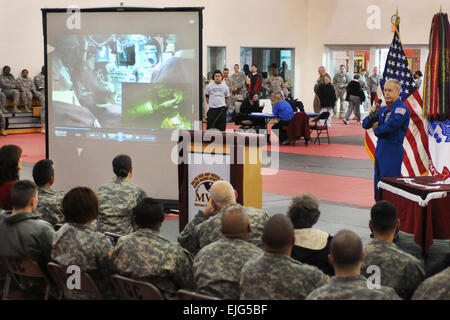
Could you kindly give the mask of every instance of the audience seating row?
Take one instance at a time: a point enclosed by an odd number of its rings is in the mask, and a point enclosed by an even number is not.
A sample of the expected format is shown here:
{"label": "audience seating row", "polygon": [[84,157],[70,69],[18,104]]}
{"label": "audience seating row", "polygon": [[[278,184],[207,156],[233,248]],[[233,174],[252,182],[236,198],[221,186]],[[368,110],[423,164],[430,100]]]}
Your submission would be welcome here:
{"label": "audience seating row", "polygon": [[[51,296],[50,292],[55,285],[58,289],[57,300],[67,299],[64,293],[68,290],[76,290],[80,292],[92,294],[98,299],[105,299],[90,274],[86,272],[80,272],[80,289],[68,289],[67,282],[72,273],[67,273],[67,267],[58,264],[53,262],[48,263],[48,272],[44,271],[36,262],[28,258],[18,258],[4,257],[0,256],[0,261],[7,272],[2,295],[2,300],[29,299],[39,299],[48,300]],[[120,298],[124,300],[163,300],[163,297],[158,288],[149,282],[135,280],[116,274],[111,276],[113,283]],[[220,299],[191,291],[182,289],[177,292],[178,299],[183,300],[220,300]],[[40,283],[45,283],[45,294],[41,296],[31,293],[30,279],[41,279]],[[11,290],[13,280],[18,286],[21,292],[15,292]]]}

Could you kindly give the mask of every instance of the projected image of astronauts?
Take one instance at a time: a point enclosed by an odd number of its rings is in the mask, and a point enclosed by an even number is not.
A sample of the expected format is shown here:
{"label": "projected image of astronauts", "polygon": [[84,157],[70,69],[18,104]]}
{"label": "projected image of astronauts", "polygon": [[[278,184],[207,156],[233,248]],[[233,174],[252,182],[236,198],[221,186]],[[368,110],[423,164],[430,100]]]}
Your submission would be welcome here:
{"label": "projected image of astronauts", "polygon": [[[170,66],[178,63],[176,34],[158,35],[129,34],[123,35],[114,34],[112,35],[74,35],[63,38],[54,43],[55,50],[52,54],[52,97],[55,122],[60,126],[111,128],[190,129],[194,118],[193,109],[192,78],[195,72],[191,73],[188,79],[181,77],[179,73]],[[189,74],[194,67],[194,57],[182,60]]]}

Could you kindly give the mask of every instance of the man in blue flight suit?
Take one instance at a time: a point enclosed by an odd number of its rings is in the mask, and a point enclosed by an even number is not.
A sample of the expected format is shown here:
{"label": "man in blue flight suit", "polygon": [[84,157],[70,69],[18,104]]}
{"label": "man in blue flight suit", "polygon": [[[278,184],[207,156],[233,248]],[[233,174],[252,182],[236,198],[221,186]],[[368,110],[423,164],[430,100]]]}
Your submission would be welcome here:
{"label": "man in blue flight suit", "polygon": [[370,114],[363,120],[363,128],[368,129],[373,128],[375,136],[378,138],[375,155],[374,189],[375,193],[375,201],[377,197],[377,183],[384,177],[399,177],[401,174],[401,167],[403,160],[403,144],[404,138],[408,129],[410,118],[410,112],[408,108],[399,98],[401,91],[401,85],[399,81],[394,79],[388,79],[385,84],[384,91],[384,95],[387,105],[382,107],[377,112],[375,104],[370,110]]}

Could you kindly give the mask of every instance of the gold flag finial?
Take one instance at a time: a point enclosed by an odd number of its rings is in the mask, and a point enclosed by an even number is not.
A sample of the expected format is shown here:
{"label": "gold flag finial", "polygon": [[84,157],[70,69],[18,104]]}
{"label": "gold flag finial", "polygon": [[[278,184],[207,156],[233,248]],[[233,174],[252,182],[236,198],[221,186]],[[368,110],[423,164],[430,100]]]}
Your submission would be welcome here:
{"label": "gold flag finial", "polygon": [[400,18],[398,14],[398,8],[397,6],[396,12],[391,18],[391,22],[394,26],[398,26],[400,22]]}
{"label": "gold flag finial", "polygon": [[440,5],[440,8],[439,13],[443,13],[442,5]]}

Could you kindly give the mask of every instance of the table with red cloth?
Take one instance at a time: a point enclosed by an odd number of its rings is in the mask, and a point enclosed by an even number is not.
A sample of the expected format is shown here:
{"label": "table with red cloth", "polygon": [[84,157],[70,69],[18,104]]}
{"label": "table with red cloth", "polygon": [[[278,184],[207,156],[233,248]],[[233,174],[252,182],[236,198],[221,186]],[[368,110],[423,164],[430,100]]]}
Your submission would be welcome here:
{"label": "table with red cloth", "polygon": [[[289,141],[295,141],[303,137],[304,137],[306,141],[310,140],[310,136],[309,117],[319,116],[319,113],[314,113],[296,112],[293,117],[292,122],[294,119],[295,123],[287,130],[287,136]],[[247,116],[257,118],[264,118],[266,122],[266,126],[265,129],[267,129],[267,123],[272,119],[278,117],[274,114],[260,113],[252,113]]]}
{"label": "table with red cloth", "polygon": [[450,181],[429,176],[431,177],[413,177],[391,178],[382,178],[378,185],[378,192],[377,201],[384,200],[391,202],[395,206],[398,211],[400,222],[400,230],[407,233],[414,234],[414,241],[422,247],[422,255],[425,260],[429,255],[429,248],[433,243],[433,239],[450,239]]}

